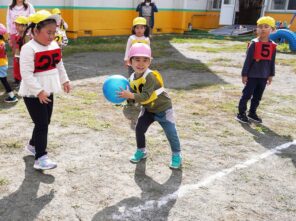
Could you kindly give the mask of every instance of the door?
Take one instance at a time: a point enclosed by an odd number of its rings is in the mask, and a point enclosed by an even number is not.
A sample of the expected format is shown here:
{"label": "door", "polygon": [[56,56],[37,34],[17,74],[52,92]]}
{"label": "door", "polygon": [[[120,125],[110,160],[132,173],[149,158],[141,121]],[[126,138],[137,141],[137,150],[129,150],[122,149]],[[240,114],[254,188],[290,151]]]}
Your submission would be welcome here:
{"label": "door", "polygon": [[220,14],[219,24],[222,25],[232,25],[234,24],[235,12],[235,6],[236,0],[222,0],[222,2]]}

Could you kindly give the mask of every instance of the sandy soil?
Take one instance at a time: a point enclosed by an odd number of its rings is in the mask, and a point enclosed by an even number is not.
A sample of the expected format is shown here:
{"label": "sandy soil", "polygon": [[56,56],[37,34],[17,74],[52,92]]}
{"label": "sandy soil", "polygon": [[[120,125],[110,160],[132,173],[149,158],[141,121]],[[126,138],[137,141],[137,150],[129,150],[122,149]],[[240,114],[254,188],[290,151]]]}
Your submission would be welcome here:
{"label": "sandy soil", "polygon": [[[60,95],[56,97],[55,109],[49,131],[48,153],[58,164],[57,169],[43,173],[33,170],[33,158],[26,155],[23,149],[31,134],[32,124],[22,101],[14,105],[1,104],[0,131],[0,221],[13,220],[84,220],[168,220],[172,221],[187,220],[253,220],[295,220],[296,212],[296,126],[296,96],[296,75],[289,66],[277,66],[277,74],[272,85],[266,89],[259,113],[263,117],[264,125],[242,125],[234,120],[237,104],[242,88],[239,65],[243,63],[244,53],[225,53],[213,54],[188,50],[190,44],[173,44],[171,49],[173,59],[182,61],[206,63],[218,57],[230,59],[227,66],[217,63],[209,65],[210,71],[199,73],[183,70],[160,70],[164,76],[169,93],[173,100],[183,152],[184,162],[183,171],[173,171],[168,168],[170,153],[169,146],[159,124],[154,124],[147,133],[149,158],[137,165],[131,164],[128,159],[135,149],[134,125],[139,111],[137,107],[114,106],[105,100],[101,90],[104,79],[111,74],[122,74],[126,72],[122,65],[122,53],[84,53],[65,58],[64,61],[73,85],[73,93],[69,95]],[[280,54],[281,58],[290,59],[290,55]],[[154,60],[155,64],[170,58]],[[93,122],[88,121],[92,116]]]}

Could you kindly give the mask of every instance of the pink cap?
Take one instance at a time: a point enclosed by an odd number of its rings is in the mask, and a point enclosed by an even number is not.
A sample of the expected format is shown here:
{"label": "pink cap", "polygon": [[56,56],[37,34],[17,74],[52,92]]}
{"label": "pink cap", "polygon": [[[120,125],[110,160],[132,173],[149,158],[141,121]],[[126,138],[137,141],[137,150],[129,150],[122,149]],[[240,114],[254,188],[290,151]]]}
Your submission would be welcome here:
{"label": "pink cap", "polygon": [[139,57],[146,57],[151,58],[151,50],[150,46],[144,43],[136,43],[132,45],[129,51],[128,56],[129,60],[132,57],[138,56]]}
{"label": "pink cap", "polygon": [[0,35],[4,35],[6,32],[6,27],[2,24],[0,22]]}

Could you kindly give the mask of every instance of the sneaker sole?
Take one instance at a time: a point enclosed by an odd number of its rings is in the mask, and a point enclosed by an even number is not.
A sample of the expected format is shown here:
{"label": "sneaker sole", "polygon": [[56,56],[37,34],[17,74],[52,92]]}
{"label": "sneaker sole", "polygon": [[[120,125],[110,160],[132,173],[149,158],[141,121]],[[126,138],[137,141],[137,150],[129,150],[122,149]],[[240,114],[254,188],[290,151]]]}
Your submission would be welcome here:
{"label": "sneaker sole", "polygon": [[130,159],[130,162],[134,164],[138,163],[143,160],[147,158],[147,155],[146,155],[138,161],[133,161],[135,160]]}
{"label": "sneaker sole", "polygon": [[3,101],[6,103],[15,103],[19,101],[17,100],[13,101]]}
{"label": "sneaker sole", "polygon": [[182,169],[182,165],[181,165],[178,167],[174,167],[170,165],[169,168],[175,170],[181,170]]}
{"label": "sneaker sole", "polygon": [[33,169],[40,170],[48,170],[53,169],[57,167],[57,165],[56,165],[52,167],[45,167],[35,166],[36,165],[32,166],[35,168]]}
{"label": "sneaker sole", "polygon": [[250,117],[248,117],[249,119],[250,120],[257,123],[261,124],[262,122],[261,120],[261,122],[254,119]]}
{"label": "sneaker sole", "polygon": [[235,121],[236,120],[240,122],[245,124],[249,124],[251,122],[246,122],[239,119],[240,118],[235,117]]}

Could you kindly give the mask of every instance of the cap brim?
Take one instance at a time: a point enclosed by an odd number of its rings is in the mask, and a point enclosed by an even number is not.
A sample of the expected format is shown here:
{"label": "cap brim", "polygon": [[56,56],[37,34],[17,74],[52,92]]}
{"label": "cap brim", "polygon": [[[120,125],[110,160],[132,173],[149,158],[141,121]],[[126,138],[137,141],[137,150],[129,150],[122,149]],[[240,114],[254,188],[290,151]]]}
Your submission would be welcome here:
{"label": "cap brim", "polygon": [[57,14],[53,14],[46,19],[46,20],[49,19],[53,19],[57,22],[55,23],[59,23],[61,19],[60,17],[61,16]]}

